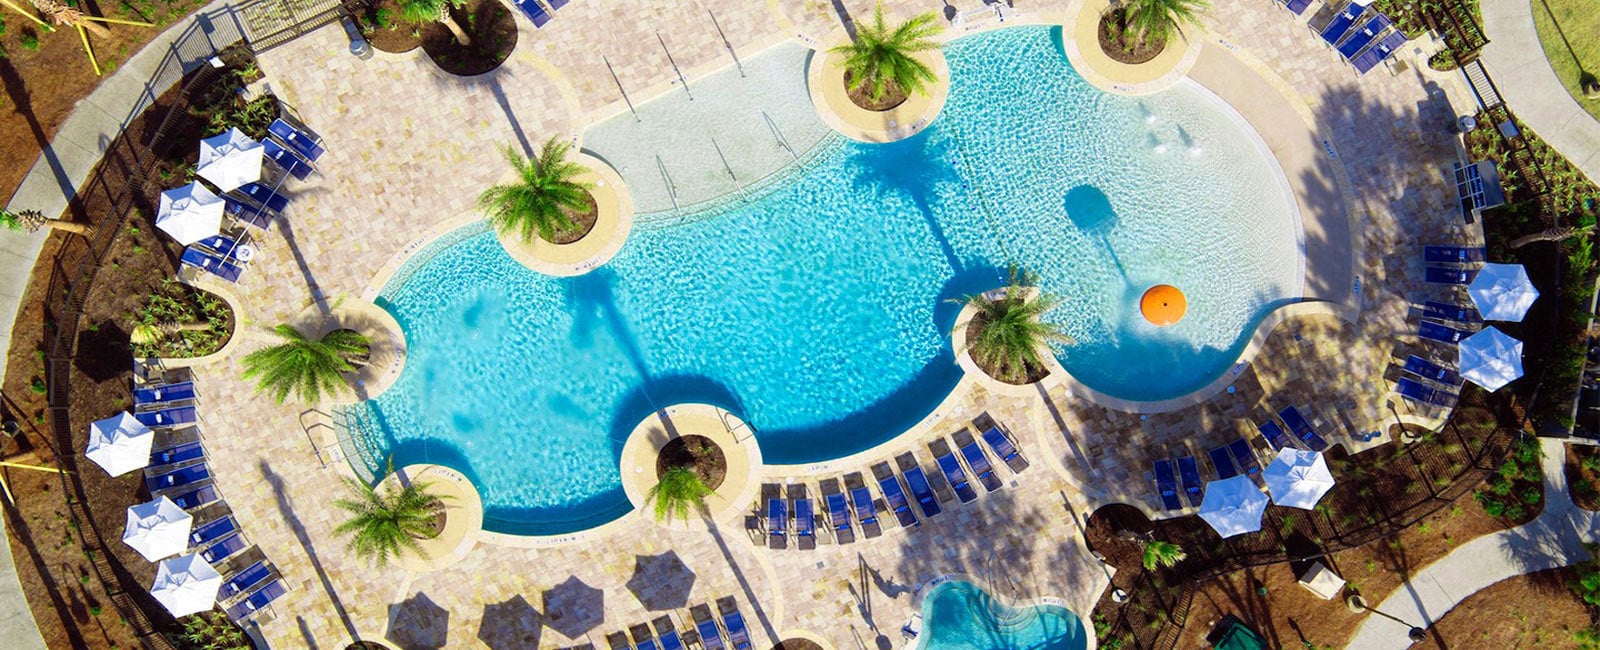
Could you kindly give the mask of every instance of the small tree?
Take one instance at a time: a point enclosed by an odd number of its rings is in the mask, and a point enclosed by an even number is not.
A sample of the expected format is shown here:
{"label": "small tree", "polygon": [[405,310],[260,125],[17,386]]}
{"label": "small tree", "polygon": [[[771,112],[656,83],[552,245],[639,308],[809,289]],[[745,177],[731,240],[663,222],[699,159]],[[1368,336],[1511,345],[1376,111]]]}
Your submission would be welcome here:
{"label": "small tree", "polygon": [[418,24],[437,22],[449,29],[458,43],[464,47],[471,45],[471,39],[451,17],[450,8],[464,5],[465,0],[399,0],[402,16],[405,20]]}
{"label": "small tree", "polygon": [[47,218],[43,213],[37,210],[23,210],[14,212],[0,208],[0,226],[14,231],[24,231],[31,233],[38,231],[42,227],[48,227],[55,230],[88,237],[93,235],[93,228],[87,225]]}
{"label": "small tree", "polygon": [[503,152],[517,174],[515,183],[490,187],[480,195],[478,204],[498,231],[517,233],[525,243],[536,235],[548,241],[554,239],[558,232],[575,229],[578,225],[567,212],[589,208],[589,191],[593,187],[576,179],[585,170],[582,166],[566,160],[571,144],[551,137],[545,144],[537,157],[526,160],[507,147]]}
{"label": "small tree", "polygon": [[1071,343],[1072,339],[1064,331],[1060,325],[1042,320],[1042,316],[1058,304],[1060,300],[1042,293],[1027,295],[1031,279],[1013,268],[1008,283],[1000,295],[982,294],[968,296],[963,300],[977,310],[978,331],[966,340],[966,350],[980,366],[1002,380],[1019,383],[1025,381],[1034,371],[1043,367],[1041,352],[1049,343]]}
{"label": "small tree", "polygon": [[1200,13],[1210,6],[1208,0],[1132,0],[1123,8],[1127,13],[1129,31],[1134,33],[1140,43],[1164,42],[1176,33],[1181,33],[1181,23],[1197,23]]}
{"label": "small tree", "polygon": [[1142,555],[1142,565],[1147,570],[1153,571],[1158,567],[1169,568],[1186,559],[1186,552],[1176,543],[1158,540],[1152,540],[1143,544]]}
{"label": "small tree", "polygon": [[446,508],[441,498],[426,492],[427,484],[415,482],[379,490],[361,481],[347,477],[343,481],[355,497],[335,500],[334,506],[351,514],[351,518],[337,527],[336,532],[351,536],[347,546],[361,558],[382,567],[392,558],[408,551],[425,560],[427,556],[417,541],[434,535],[433,522]]}
{"label": "small tree", "polygon": [[269,392],[280,404],[293,392],[309,403],[318,403],[324,393],[337,394],[350,389],[342,374],[355,370],[359,362],[370,353],[370,340],[360,333],[342,329],[331,331],[319,339],[310,339],[291,325],[281,324],[274,331],[284,343],[254,351],[243,358],[244,378],[259,378],[257,390]]}
{"label": "small tree", "polygon": [[696,473],[685,467],[673,467],[664,472],[659,482],[646,493],[645,502],[654,504],[654,515],[657,521],[664,521],[669,518],[688,519],[691,509],[703,505],[706,497],[712,494],[712,490],[706,486]]}
{"label": "small tree", "polygon": [[940,31],[935,13],[930,12],[917,15],[891,28],[886,22],[881,1],[876,8],[872,23],[858,28],[857,37],[853,42],[832,48],[831,52],[846,55],[844,67],[850,75],[854,90],[864,90],[873,101],[881,100],[891,88],[897,88],[908,95],[920,93],[938,77],[929,66],[913,57],[914,53],[936,49],[939,45],[930,39]]}

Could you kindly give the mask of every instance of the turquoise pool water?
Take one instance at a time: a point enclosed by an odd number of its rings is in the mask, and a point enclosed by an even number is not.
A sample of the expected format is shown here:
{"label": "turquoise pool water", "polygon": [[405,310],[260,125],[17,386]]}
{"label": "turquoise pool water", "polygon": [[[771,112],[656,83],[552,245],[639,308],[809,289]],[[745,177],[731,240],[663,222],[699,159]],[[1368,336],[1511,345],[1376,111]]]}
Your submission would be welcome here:
{"label": "turquoise pool water", "polygon": [[937,585],[924,598],[922,605],[921,643],[917,650],[1082,650],[1087,647],[1087,635],[1082,621],[1072,612],[1063,607],[1052,605],[1011,608],[998,602],[972,583],[956,580]]}
{"label": "turquoise pool water", "polygon": [[[489,531],[549,535],[591,527],[627,512],[616,460],[623,437],[652,409],[686,401],[722,404],[752,424],[768,463],[805,463],[854,453],[896,435],[931,411],[959,378],[948,339],[961,296],[1000,285],[1011,262],[1038,273],[1041,286],[1065,300],[1050,317],[1063,323],[1078,343],[1058,351],[1063,364],[1086,385],[1124,399],[1153,400],[1182,395],[1210,382],[1234,364],[1253,326],[1270,307],[1299,295],[1298,229],[1277,168],[1241,123],[1215,98],[1190,84],[1141,100],[1105,95],[1086,84],[1066,63],[1056,30],[1015,28],[967,37],[947,46],[953,86],[944,112],[924,133],[903,142],[872,146],[831,138],[802,165],[756,194],[688,215],[642,215],[628,243],[610,264],[579,278],[553,279],[526,270],[505,254],[484,224],[465,228],[429,246],[396,274],[378,299],[400,322],[410,347],[404,371],[392,389],[367,404],[367,427],[397,467],[416,462],[445,463],[470,475],[482,492]],[[1140,321],[1133,306],[1145,286],[1174,283],[1189,295],[1189,317],[1160,331]]]}

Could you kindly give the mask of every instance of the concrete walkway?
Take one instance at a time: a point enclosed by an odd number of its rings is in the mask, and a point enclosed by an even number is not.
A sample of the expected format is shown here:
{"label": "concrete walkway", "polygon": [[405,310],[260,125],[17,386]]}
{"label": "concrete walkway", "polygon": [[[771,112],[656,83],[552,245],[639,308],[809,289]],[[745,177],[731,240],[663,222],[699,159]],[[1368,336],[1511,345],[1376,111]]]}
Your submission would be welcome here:
{"label": "concrete walkway", "polygon": [[[1570,498],[1564,470],[1565,444],[1559,440],[1545,439],[1541,441],[1546,506],[1538,518],[1519,527],[1474,539],[1424,568],[1376,607],[1379,611],[1412,624],[1427,627],[1443,617],[1458,603],[1480,590],[1510,577],[1576,564],[1590,558],[1582,543],[1596,541],[1600,514],[1579,509]],[[1368,616],[1348,646],[1352,650],[1404,649],[1412,645],[1407,636],[1407,626],[1382,616]]]}
{"label": "concrete walkway", "polygon": [[1588,114],[1566,90],[1546,59],[1535,28],[1531,3],[1527,0],[1503,0],[1482,3],[1484,27],[1490,42],[1479,55],[1504,99],[1523,122],[1570,161],[1592,180],[1600,180],[1600,121]]}

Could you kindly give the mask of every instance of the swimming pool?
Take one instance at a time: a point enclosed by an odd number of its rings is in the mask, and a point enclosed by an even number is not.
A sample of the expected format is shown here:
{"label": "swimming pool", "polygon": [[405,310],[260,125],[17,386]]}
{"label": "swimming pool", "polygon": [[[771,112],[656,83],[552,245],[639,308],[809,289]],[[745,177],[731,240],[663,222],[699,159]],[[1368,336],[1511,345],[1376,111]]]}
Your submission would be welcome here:
{"label": "swimming pool", "polygon": [[922,619],[919,650],[1082,650],[1087,647],[1086,630],[1081,620],[1071,611],[1056,605],[1041,605],[1013,608],[1000,603],[971,582],[953,580],[937,585],[924,597],[921,608]]}
{"label": "swimming pool", "polygon": [[[1299,296],[1298,229],[1280,171],[1232,110],[1191,82],[1140,101],[1099,93],[1076,75],[1062,54],[1059,30],[1024,26],[966,37],[946,46],[953,84],[944,112],[924,133],[902,142],[871,146],[830,137],[798,167],[754,194],[685,215],[640,215],[630,241],[608,265],[578,278],[556,279],[526,270],[504,253],[484,223],[463,228],[424,248],[398,271],[377,299],[399,322],[409,343],[406,367],[392,388],[367,404],[366,423],[395,464],[441,463],[465,472],[481,489],[488,531],[550,535],[589,528],[627,512],[616,460],[623,438],[649,411],[681,401],[726,406],[754,427],[767,463],[806,463],[861,451],[898,434],[930,412],[960,378],[947,337],[963,295],[999,286],[1010,262],[1037,273],[1042,288],[1065,299],[1052,317],[1078,340],[1058,356],[1084,385],[1126,400],[1156,400],[1182,395],[1211,382],[1235,362],[1256,322],[1274,305]],[[1189,317],[1162,331],[1142,323],[1132,306],[1145,287],[1161,281],[1188,293]]]}

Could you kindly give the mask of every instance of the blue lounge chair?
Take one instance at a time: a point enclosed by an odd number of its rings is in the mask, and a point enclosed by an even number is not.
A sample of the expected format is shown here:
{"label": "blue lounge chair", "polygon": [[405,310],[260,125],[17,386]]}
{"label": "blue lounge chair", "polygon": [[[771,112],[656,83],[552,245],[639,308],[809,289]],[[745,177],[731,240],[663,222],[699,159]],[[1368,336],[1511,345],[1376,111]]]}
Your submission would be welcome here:
{"label": "blue lounge chair", "polygon": [[684,646],[680,636],[669,616],[664,615],[652,622],[661,645],[661,650],[684,650]]}
{"label": "blue lounge chair", "polygon": [[220,495],[214,485],[207,484],[186,493],[175,495],[168,495],[168,498],[181,508],[185,510],[192,510],[220,501]]}
{"label": "blue lounge chair", "polygon": [[197,413],[195,408],[191,406],[185,406],[150,412],[138,412],[134,413],[135,418],[148,427],[169,427],[180,424],[194,423],[197,418]]}
{"label": "blue lounge chair", "polygon": [[227,608],[225,612],[233,621],[240,622],[253,617],[260,610],[268,605],[273,601],[287,593],[287,589],[281,580],[274,580],[246,599]]}
{"label": "blue lounge chair", "polygon": [[859,522],[866,537],[871,538],[881,535],[882,527],[878,520],[876,506],[860,472],[853,472],[845,475],[845,485],[849,493],[852,508],[855,518]]}
{"label": "blue lounge chair", "polygon": [[265,560],[261,560],[252,565],[229,577],[219,589],[216,600],[220,602],[229,600],[241,594],[246,593],[270,578],[273,572],[271,568]]}
{"label": "blue lounge chair", "polygon": [[704,650],[723,650],[726,646],[720,629],[716,621],[712,616],[709,607],[702,604],[691,608],[691,614],[697,633],[700,638],[701,645]]}
{"label": "blue lounge chair", "polygon": [[1228,449],[1224,446],[1213,449],[1207,452],[1219,480],[1229,478],[1236,476],[1240,473],[1239,469],[1236,467]]}
{"label": "blue lounge chair", "polygon": [[1427,321],[1423,321],[1419,325],[1418,335],[1422,338],[1448,344],[1458,344],[1465,338],[1472,335],[1472,332],[1458,329]]}
{"label": "blue lounge chair", "polygon": [[190,533],[190,548],[199,548],[211,543],[224,536],[238,531],[238,526],[232,515],[220,517],[207,522],[196,528]]}
{"label": "blue lounge chair", "polygon": [[1402,378],[1397,382],[1396,392],[1405,398],[1422,405],[1448,408],[1454,406],[1458,398],[1458,394],[1429,387],[1409,378]]}
{"label": "blue lounge chair", "polygon": [[269,227],[276,213],[268,210],[264,207],[251,205],[245,202],[225,197],[225,214],[244,224],[263,230]]}
{"label": "blue lounge chair", "polygon": [[204,249],[194,246],[186,248],[180,259],[183,264],[198,268],[229,282],[237,282],[242,273],[242,267],[223,259]]}
{"label": "blue lounge chair", "polygon": [[797,547],[803,550],[810,550],[816,547],[815,529],[814,503],[812,499],[803,497],[792,500],[795,514]]}
{"label": "blue lounge chair", "polygon": [[769,539],[769,547],[775,549],[787,548],[788,510],[787,502],[781,498],[769,498],[767,508],[767,527]]}
{"label": "blue lounge chair", "polygon": [[1184,491],[1190,505],[1194,507],[1200,507],[1203,496],[1203,487],[1195,458],[1190,455],[1176,459]]}
{"label": "blue lounge chair", "polygon": [[247,545],[242,535],[235,533],[223,538],[203,549],[200,554],[207,562],[214,565],[230,557],[236,553],[244,549]]}
{"label": "blue lounge chair", "polygon": [[1288,437],[1287,433],[1283,431],[1276,421],[1269,419],[1257,425],[1258,429],[1271,447],[1276,450],[1281,450],[1293,446],[1292,440]]}
{"label": "blue lounge chair", "polygon": [[279,118],[274,120],[269,127],[269,132],[301,157],[310,162],[315,162],[325,151],[318,138],[312,134],[296,127]]}
{"label": "blue lounge chair", "polygon": [[1404,370],[1409,373],[1443,384],[1454,387],[1462,386],[1464,379],[1454,370],[1443,366],[1412,353],[1405,361]]}
{"label": "blue lounge chair", "polygon": [[1302,15],[1311,3],[1311,0],[1289,0],[1285,3],[1285,7],[1290,11],[1296,15]]}
{"label": "blue lounge chair", "polygon": [[965,428],[956,434],[955,441],[958,446],[962,457],[979,482],[985,487],[986,491],[992,492],[1001,488],[1003,484],[977,442]]}
{"label": "blue lounge chair", "polygon": [[221,235],[216,235],[197,241],[196,245],[204,249],[215,257],[226,261],[243,263],[248,261],[248,257],[252,251],[248,246],[232,238]]}
{"label": "blue lounge chair", "polygon": [[936,443],[942,449],[934,449],[935,459],[940,470],[946,480],[955,492],[960,502],[969,503],[975,500],[978,495],[969,482],[964,471],[959,462],[944,440],[940,439]]}
{"label": "blue lounge chair", "polygon": [[1486,261],[1486,251],[1484,247],[1443,246],[1438,245],[1424,246],[1424,259],[1429,264],[1458,264],[1481,263]]}
{"label": "blue lounge chair", "polygon": [[147,476],[145,481],[147,490],[151,493],[184,486],[211,478],[208,466],[203,462],[177,468],[166,473]]}
{"label": "blue lounge chair", "polygon": [[1426,301],[1423,305],[1423,311],[1422,318],[1472,324],[1483,323],[1482,318],[1476,308],[1470,305],[1458,305],[1437,301]]}
{"label": "blue lounge chair", "polygon": [[1406,44],[1407,38],[1403,32],[1396,30],[1385,37],[1372,47],[1350,62],[1360,74],[1365,74],[1392,55],[1394,51]]}
{"label": "blue lounge chair", "polygon": [[529,18],[536,28],[541,28],[552,20],[552,15],[541,5],[535,0],[513,0],[513,3]]}
{"label": "blue lounge chair", "polygon": [[1288,427],[1293,435],[1313,451],[1324,451],[1327,447],[1327,443],[1321,436],[1317,434],[1311,424],[1297,408],[1291,405],[1281,410],[1278,415]]}
{"label": "blue lounge chair", "polygon": [[1247,441],[1241,438],[1228,444],[1227,448],[1232,455],[1237,465],[1247,476],[1254,477],[1261,473],[1262,468],[1254,452]]}
{"label": "blue lounge chair", "polygon": [[1478,269],[1469,269],[1435,266],[1428,266],[1425,270],[1425,279],[1427,283],[1450,285],[1467,285],[1471,283],[1478,273]]}
{"label": "blue lounge chair", "polygon": [[157,467],[187,463],[198,460],[204,460],[207,456],[199,440],[164,449],[152,452],[150,459],[149,467]]}
{"label": "blue lounge chair", "polygon": [[981,435],[983,439],[997,455],[1001,459],[1007,464],[1014,474],[1020,473],[1029,466],[1028,462],[1020,453],[1007,436],[996,427],[989,427]]}
{"label": "blue lounge chair", "polygon": [[270,138],[263,141],[263,152],[265,157],[281,169],[298,180],[306,180],[314,169],[311,164],[295,152],[280,145]]}
{"label": "blue lounge chair", "polygon": [[1362,51],[1375,41],[1379,34],[1393,26],[1389,18],[1382,13],[1378,14],[1367,21],[1360,27],[1353,31],[1349,38],[1338,46],[1338,51],[1346,60],[1353,59]]}
{"label": "blue lounge chair", "polygon": [[1320,34],[1321,38],[1331,46],[1335,46],[1344,40],[1357,20],[1365,13],[1367,6],[1358,5],[1353,2],[1346,5],[1340,13],[1324,27]]}
{"label": "blue lounge chair", "polygon": [[569,0],[546,0],[552,10],[558,10],[562,8],[567,5]]}
{"label": "blue lounge chair", "polygon": [[259,183],[249,183],[234,190],[237,195],[246,198],[250,201],[273,212],[280,213],[284,211],[288,204],[288,199],[273,189]]}
{"label": "blue lounge chair", "polygon": [[727,631],[728,638],[734,650],[749,650],[752,646],[748,631],[745,623],[735,601],[732,597],[723,597],[716,602],[721,616],[723,628]]}
{"label": "blue lounge chair", "polygon": [[195,387],[192,381],[149,387],[133,391],[133,400],[136,405],[145,406],[194,399],[196,395]]}
{"label": "blue lounge chair", "polygon": [[634,642],[634,646],[636,650],[659,650],[652,631],[646,624],[640,624],[631,628]]}
{"label": "blue lounge chair", "polygon": [[932,517],[940,514],[942,510],[928,480],[921,467],[913,460],[911,465],[903,473],[908,487],[912,495],[917,501],[920,508],[925,517]]}
{"label": "blue lounge chair", "polygon": [[853,542],[855,538],[853,528],[850,521],[849,509],[845,495],[841,493],[825,494],[824,503],[830,525],[833,530],[836,541],[841,544]]}
{"label": "blue lounge chair", "polygon": [[873,471],[884,496],[887,508],[894,513],[901,527],[906,527],[919,525],[919,521],[911,509],[906,495],[898,479],[885,462],[873,466]]}
{"label": "blue lounge chair", "polygon": [[1169,511],[1178,510],[1184,507],[1178,492],[1178,483],[1175,470],[1171,460],[1165,459],[1154,460],[1154,468],[1159,495],[1164,508]]}

